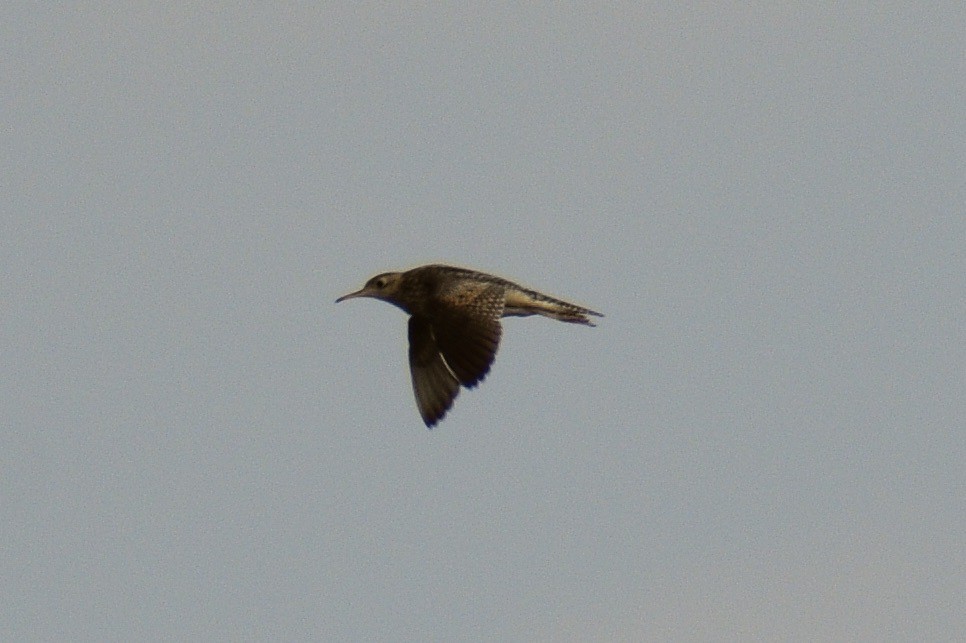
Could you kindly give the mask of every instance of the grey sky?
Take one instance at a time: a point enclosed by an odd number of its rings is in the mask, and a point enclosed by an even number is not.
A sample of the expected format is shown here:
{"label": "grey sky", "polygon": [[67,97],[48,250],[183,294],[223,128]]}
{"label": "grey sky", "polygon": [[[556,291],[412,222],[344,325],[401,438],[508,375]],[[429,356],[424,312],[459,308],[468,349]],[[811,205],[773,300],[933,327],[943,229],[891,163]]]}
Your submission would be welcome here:
{"label": "grey sky", "polygon": [[[0,639],[509,639],[513,640],[954,639],[966,632],[966,329],[966,14],[959,3],[824,6],[722,5],[669,9],[661,3],[597,7],[357,8],[213,9],[128,2],[91,8],[12,3],[1,9],[3,106],[0,241],[3,380],[0,389]],[[502,348],[485,384],[463,394],[438,429],[426,431],[413,403],[406,360],[405,316],[373,301],[332,303],[377,272],[438,261],[486,270],[607,314],[593,330],[537,318],[505,320]]]}

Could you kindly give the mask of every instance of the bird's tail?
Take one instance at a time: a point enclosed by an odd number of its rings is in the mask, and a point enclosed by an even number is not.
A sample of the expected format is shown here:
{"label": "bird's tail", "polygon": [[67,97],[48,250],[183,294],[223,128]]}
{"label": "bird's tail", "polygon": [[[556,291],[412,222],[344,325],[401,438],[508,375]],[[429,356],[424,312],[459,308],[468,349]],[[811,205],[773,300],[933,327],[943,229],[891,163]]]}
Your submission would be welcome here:
{"label": "bird's tail", "polygon": [[537,314],[565,322],[595,326],[589,316],[604,317],[601,313],[533,291],[522,290],[508,294],[503,316],[525,316]]}

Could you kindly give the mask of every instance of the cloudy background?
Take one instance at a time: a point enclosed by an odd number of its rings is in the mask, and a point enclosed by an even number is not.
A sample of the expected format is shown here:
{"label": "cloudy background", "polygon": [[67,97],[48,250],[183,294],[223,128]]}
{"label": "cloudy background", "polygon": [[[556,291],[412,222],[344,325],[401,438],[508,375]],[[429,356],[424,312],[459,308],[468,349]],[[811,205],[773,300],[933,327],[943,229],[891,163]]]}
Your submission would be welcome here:
{"label": "cloudy background", "polygon": [[[238,7],[147,3],[16,3],[0,9],[2,95],[0,177],[0,360],[0,635],[4,639],[510,639],[515,640],[952,639],[966,631],[966,163],[966,14],[959,3],[863,5],[570,5]],[[378,272],[440,261],[486,270],[606,313],[597,329],[538,319],[507,319],[501,351],[485,385],[463,394],[440,427],[427,432],[411,399],[403,313],[377,301],[332,302]]]}

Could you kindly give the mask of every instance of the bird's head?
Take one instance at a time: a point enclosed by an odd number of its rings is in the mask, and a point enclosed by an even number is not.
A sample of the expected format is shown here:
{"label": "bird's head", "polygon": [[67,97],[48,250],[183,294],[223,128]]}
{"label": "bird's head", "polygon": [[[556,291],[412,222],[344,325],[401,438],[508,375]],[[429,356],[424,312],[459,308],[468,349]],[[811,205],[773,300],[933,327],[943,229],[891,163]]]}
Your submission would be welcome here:
{"label": "bird's head", "polygon": [[355,298],[366,297],[378,299],[391,303],[398,303],[397,294],[399,290],[401,281],[401,273],[397,273],[390,272],[377,275],[368,280],[362,289],[337,298],[336,303],[346,300]]}

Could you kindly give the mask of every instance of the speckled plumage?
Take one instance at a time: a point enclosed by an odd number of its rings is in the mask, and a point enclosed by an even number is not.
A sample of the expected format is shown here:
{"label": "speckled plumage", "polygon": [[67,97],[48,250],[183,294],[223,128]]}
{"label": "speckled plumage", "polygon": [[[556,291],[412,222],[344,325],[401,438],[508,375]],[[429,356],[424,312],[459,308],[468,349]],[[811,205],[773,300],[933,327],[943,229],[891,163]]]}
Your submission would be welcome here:
{"label": "speckled plumage", "polygon": [[537,314],[567,322],[594,326],[588,316],[603,316],[597,312],[556,299],[489,274],[445,265],[427,265],[404,272],[383,273],[370,279],[362,289],[339,298],[337,302],[356,297],[372,297],[395,305],[409,314],[409,357],[414,393],[421,416],[430,428],[443,418],[458,394],[460,385],[472,389],[485,378],[495,357],[502,331],[500,318],[508,316],[526,316]]}

